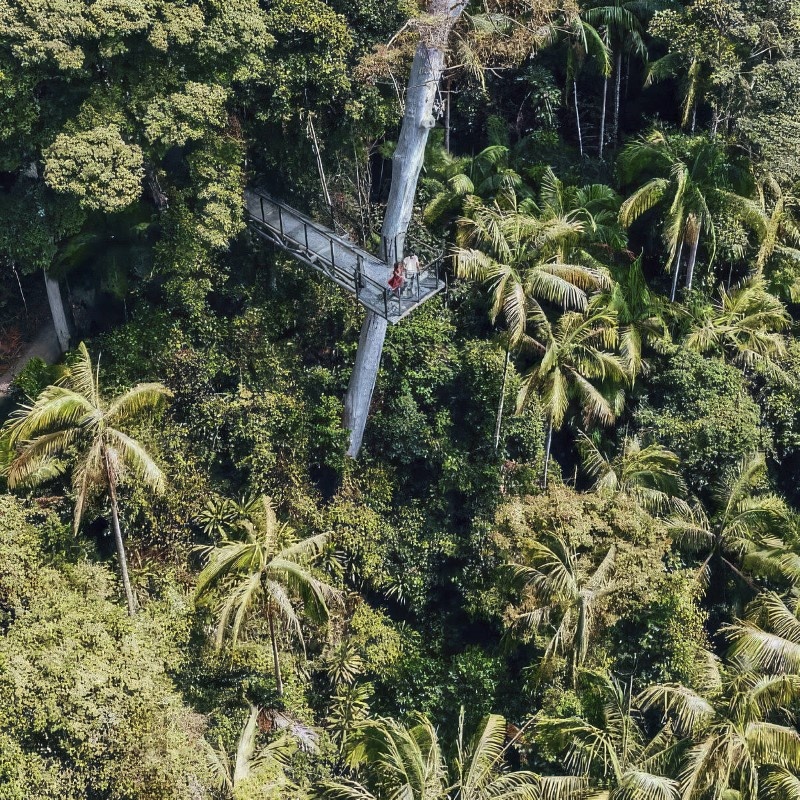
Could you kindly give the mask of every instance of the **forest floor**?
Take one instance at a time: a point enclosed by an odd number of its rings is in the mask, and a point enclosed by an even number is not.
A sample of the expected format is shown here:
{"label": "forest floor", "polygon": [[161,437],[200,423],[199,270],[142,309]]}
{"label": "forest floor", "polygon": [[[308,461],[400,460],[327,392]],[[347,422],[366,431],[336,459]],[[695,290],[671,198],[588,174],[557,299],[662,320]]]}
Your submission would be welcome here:
{"label": "forest floor", "polygon": [[60,357],[61,353],[52,320],[47,319],[31,342],[27,344],[11,366],[0,375],[0,395],[7,394],[13,380],[25,366],[31,358],[39,357],[49,364],[53,364]]}

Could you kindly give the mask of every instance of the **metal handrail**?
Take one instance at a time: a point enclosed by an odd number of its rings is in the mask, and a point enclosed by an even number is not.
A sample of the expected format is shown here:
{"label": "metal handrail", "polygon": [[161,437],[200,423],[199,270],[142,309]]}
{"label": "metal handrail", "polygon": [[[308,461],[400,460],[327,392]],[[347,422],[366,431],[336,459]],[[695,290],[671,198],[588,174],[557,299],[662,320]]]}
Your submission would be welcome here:
{"label": "metal handrail", "polygon": [[[323,226],[317,224],[292,210],[295,217],[302,223],[304,232],[304,241],[299,240],[287,232],[281,223],[278,229],[268,221],[264,212],[264,198],[260,197],[260,207],[262,214],[261,223],[279,234],[283,238],[287,239],[311,252],[308,242],[308,227],[316,231],[329,240],[331,251],[331,267],[336,271],[334,243],[331,233]],[[335,243],[352,254],[360,266],[363,261],[363,255],[355,248],[336,236]],[[388,288],[376,281],[363,271],[363,266],[357,272],[363,282],[370,284],[379,292],[384,292]],[[348,272],[341,272],[347,283],[351,284],[355,293],[358,280]],[[283,208],[291,210],[287,205],[268,197],[267,202],[271,203],[279,210]],[[282,219],[279,213],[279,220],[282,224]]]}
{"label": "metal handrail", "polygon": [[[324,264],[327,259],[319,253],[311,249],[309,242],[309,228],[330,242],[330,268],[325,267],[324,271],[329,273],[334,280],[355,293],[358,299],[364,288],[370,287],[382,297],[385,317],[389,319],[389,303],[391,299],[398,299],[398,315],[403,315],[403,300],[420,302],[421,297],[420,276],[422,272],[435,275],[435,287],[440,282],[440,267],[444,258],[444,252],[430,260],[416,277],[416,297],[404,298],[394,292],[388,285],[378,282],[365,272],[364,265],[365,255],[363,249],[350,243],[341,236],[273,197],[256,192],[259,199],[260,220],[248,211],[249,216],[285,241],[305,250],[307,257],[314,256],[310,263],[320,269],[320,258]],[[355,274],[336,265],[335,246],[353,255],[356,265]],[[292,217],[302,224],[303,234],[302,241],[287,231],[283,218],[283,211],[289,212]],[[265,201],[277,210],[278,228],[268,220],[265,210]],[[373,256],[374,263],[386,266],[387,262]],[[395,237],[395,248],[398,243]]]}

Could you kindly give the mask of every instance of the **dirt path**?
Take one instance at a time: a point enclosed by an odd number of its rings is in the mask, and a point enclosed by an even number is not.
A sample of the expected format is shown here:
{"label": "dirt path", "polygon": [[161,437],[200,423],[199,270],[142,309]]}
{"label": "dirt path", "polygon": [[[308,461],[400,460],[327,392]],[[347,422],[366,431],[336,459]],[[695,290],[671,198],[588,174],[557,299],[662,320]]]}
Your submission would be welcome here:
{"label": "dirt path", "polygon": [[31,358],[39,357],[49,364],[53,364],[60,358],[61,354],[54,327],[50,320],[46,325],[41,329],[35,338],[25,349],[17,361],[10,369],[0,376],[0,396],[8,393],[11,383],[16,375],[21,371]]}

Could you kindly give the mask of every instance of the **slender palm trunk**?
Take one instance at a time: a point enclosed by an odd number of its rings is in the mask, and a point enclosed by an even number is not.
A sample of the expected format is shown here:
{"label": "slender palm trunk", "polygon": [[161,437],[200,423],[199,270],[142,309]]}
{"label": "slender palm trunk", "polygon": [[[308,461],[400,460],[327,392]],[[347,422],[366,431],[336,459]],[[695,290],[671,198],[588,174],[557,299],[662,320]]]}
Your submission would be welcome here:
{"label": "slender palm trunk", "polygon": [[276,688],[278,696],[283,696],[283,683],[280,669],[279,656],[274,621],[274,613],[270,604],[267,610],[270,634],[272,650],[274,671],[276,683]]}
{"label": "slender palm trunk", "polygon": [[[464,8],[460,2],[452,4],[447,0],[433,0],[430,10],[438,18],[418,46],[412,64],[406,96],[405,113],[393,160],[392,180],[382,228],[383,256],[389,265],[393,256],[402,258],[406,233],[411,219],[417,183],[422,166],[429,133],[435,123],[433,108],[445,61],[445,49],[449,32]],[[347,455],[355,458],[360,450],[382,353],[388,322],[370,310],[362,327],[356,359],[344,403],[344,427],[351,433]]]}
{"label": "slender palm trunk", "polygon": [[446,85],[445,102],[444,136],[444,144],[445,150],[448,154],[450,151],[450,130],[451,108],[451,92],[452,78],[448,78]]}
{"label": "slender palm trunk", "polygon": [[698,220],[697,225],[698,229],[691,243],[690,248],[687,265],[686,288],[690,290],[692,287],[693,277],[700,236],[700,229],[701,220]]}
{"label": "slender palm trunk", "polygon": [[66,352],[69,348],[70,342],[70,335],[68,323],[59,281],[49,275],[46,270],[43,272],[45,282],[48,301],[55,330],[59,346],[62,352]]}
{"label": "slender palm trunk", "polygon": [[599,146],[598,151],[599,159],[602,160],[604,148],[605,132],[608,86],[609,80],[608,76],[605,76],[603,86],[602,104],[599,137]]}
{"label": "slender palm trunk", "polygon": [[616,145],[619,133],[619,122],[621,98],[622,59],[622,52],[620,48],[615,55],[615,87],[614,110],[612,128],[612,136],[611,140],[613,145]]}
{"label": "slender palm trunk", "polygon": [[684,241],[682,237],[674,260],[673,271],[673,278],[670,296],[670,301],[674,303],[677,289],[677,285],[681,262]]}
{"label": "slender palm trunk", "polygon": [[575,113],[580,156],[583,157],[584,153],[582,131],[580,117],[576,80],[573,78],[573,89],[574,107]]}
{"label": "slender palm trunk", "polygon": [[503,414],[504,402],[510,356],[510,347],[508,342],[506,348],[502,381],[494,434],[494,454],[498,453]]}
{"label": "slender palm trunk", "polygon": [[597,154],[601,161],[603,160],[603,145],[605,144],[606,134],[606,106],[608,103],[608,75],[603,80],[603,108],[600,114],[600,143],[597,149]]}
{"label": "slender palm trunk", "polygon": [[543,488],[547,488],[549,465],[552,441],[553,429],[553,424],[552,417],[550,417],[547,438],[546,440],[545,455],[543,477]]}
{"label": "slender palm trunk", "polygon": [[118,503],[116,489],[116,480],[109,462],[107,453],[103,452],[112,511],[112,525],[114,533],[116,548],[129,615],[134,616],[138,609],[138,604],[130,582],[126,553],[119,520]]}

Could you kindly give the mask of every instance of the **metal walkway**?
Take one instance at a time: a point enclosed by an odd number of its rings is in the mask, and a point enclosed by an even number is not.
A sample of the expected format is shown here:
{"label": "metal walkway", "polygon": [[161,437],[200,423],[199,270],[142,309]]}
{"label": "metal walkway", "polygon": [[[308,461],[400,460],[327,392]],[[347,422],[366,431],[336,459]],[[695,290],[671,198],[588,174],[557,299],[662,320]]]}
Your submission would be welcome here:
{"label": "metal walkway", "polygon": [[347,239],[265,193],[252,189],[244,192],[248,221],[253,231],[290,254],[296,259],[322,273],[343,288],[354,294],[360,303],[394,324],[445,287],[444,282],[438,277],[442,258],[433,259],[431,263],[421,264],[419,278],[398,293],[387,287],[392,267]]}

